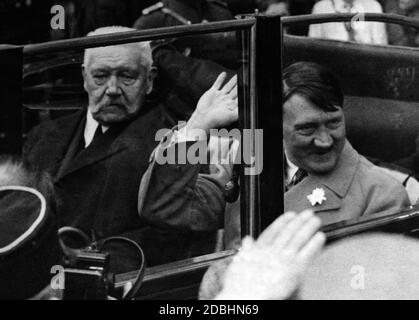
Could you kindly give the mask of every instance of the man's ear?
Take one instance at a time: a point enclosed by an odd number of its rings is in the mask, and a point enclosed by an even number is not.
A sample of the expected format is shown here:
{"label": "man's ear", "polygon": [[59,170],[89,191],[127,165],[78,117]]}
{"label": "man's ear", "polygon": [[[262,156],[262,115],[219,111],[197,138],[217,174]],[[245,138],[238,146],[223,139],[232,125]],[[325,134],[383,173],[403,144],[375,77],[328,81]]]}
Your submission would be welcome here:
{"label": "man's ear", "polygon": [[147,80],[148,86],[146,94],[150,94],[152,92],[153,88],[154,81],[157,76],[158,72],[157,73],[157,68],[154,66],[152,66],[149,72]]}

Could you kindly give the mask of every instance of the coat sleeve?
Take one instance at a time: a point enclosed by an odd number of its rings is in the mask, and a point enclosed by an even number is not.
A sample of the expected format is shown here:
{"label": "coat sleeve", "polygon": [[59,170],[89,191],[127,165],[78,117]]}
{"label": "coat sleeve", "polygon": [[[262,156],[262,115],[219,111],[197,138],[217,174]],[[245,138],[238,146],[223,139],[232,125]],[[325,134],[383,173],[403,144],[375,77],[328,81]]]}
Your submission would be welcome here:
{"label": "coat sleeve", "polygon": [[159,73],[163,74],[169,81],[176,91],[183,96],[187,96],[192,101],[196,103],[204,92],[210,87],[221,72],[227,72],[229,78],[235,75],[235,72],[211,60],[187,56],[178,51],[172,44],[168,43],[162,45],[155,45],[153,49],[153,60],[158,67]]}
{"label": "coat sleeve", "polygon": [[[228,165],[209,165],[209,169],[205,174],[201,172],[203,165],[186,163],[181,165],[176,158],[176,164],[158,164],[157,157],[153,154],[151,163],[141,182],[139,193],[138,210],[141,217],[151,224],[161,227],[168,227],[183,231],[213,231],[223,227],[225,204],[223,193],[225,183],[229,180],[231,169]],[[174,152],[177,156],[179,148],[189,149],[193,144],[192,142],[183,142],[167,147],[167,153]],[[156,148],[154,153],[158,152]]]}

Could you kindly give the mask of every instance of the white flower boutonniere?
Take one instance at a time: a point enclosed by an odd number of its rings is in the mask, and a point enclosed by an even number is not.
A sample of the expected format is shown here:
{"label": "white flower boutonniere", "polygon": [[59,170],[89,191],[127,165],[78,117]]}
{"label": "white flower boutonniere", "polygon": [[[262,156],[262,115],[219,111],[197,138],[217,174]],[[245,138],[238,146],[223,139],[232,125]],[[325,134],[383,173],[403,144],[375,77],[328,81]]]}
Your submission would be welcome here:
{"label": "white flower boutonniere", "polygon": [[322,204],[322,202],[327,200],[325,196],[325,192],[323,188],[317,188],[313,190],[312,194],[308,195],[307,198],[310,202],[312,206],[315,206],[317,204]]}

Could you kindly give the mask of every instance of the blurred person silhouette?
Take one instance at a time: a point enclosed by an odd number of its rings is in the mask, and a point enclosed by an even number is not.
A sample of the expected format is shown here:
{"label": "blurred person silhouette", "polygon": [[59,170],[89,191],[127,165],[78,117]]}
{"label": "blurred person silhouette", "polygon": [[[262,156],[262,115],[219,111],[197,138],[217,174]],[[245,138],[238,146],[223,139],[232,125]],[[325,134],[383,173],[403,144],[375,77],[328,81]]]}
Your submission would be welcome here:
{"label": "blurred person silhouette", "polygon": [[[309,28],[309,35],[310,37],[344,41],[349,41],[366,44],[386,45],[388,43],[387,36],[386,27],[384,23],[376,22],[354,21],[343,23],[339,22],[315,24],[311,24]],[[314,5],[312,12],[312,14],[351,13],[382,13],[383,11],[380,3],[375,0],[321,0]]]}
{"label": "blurred person silhouette", "polygon": [[144,0],[140,1],[136,0],[90,0],[86,1],[82,0],[76,0],[75,6],[76,14],[76,19],[75,36],[80,37],[84,37],[90,32],[101,27],[112,26],[122,26],[131,27],[134,22],[138,17],[143,9],[154,3],[154,0]]}
{"label": "blurred person silhouette", "polygon": [[417,278],[417,271],[419,267],[419,244],[418,240],[402,235],[378,233],[371,233],[350,237],[331,244],[313,261],[305,273],[299,293],[299,298],[310,300],[419,300],[419,284]]}
{"label": "blurred person silhouette", "polygon": [[[158,71],[156,86],[157,95],[163,100],[168,114],[173,120],[173,126],[180,120],[187,120],[191,115],[200,97],[212,84],[220,73],[226,71],[231,78],[240,66],[241,50],[236,38],[236,32],[221,32],[165,39],[152,42],[153,59]],[[219,0],[163,0],[143,10],[143,14],[134,22],[134,28],[141,30],[155,28],[176,26],[227,20],[234,19],[227,4]]]}
{"label": "blurred person silhouette", "polygon": [[[410,46],[415,47],[419,46],[419,35],[417,29],[406,27],[396,24],[387,24],[387,29],[389,41],[389,44],[393,45],[404,46]],[[392,13],[409,17],[417,19],[419,18],[419,0],[386,0],[384,6],[384,11],[387,13]]]}

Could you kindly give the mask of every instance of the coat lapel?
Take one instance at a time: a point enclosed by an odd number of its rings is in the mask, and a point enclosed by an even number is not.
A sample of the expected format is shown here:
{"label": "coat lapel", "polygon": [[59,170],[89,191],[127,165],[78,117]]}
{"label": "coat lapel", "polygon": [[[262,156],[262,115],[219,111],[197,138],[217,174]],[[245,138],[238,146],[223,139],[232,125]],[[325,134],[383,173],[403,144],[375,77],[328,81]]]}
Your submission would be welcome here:
{"label": "coat lapel", "polygon": [[[331,210],[338,210],[341,205],[341,198],[324,184],[319,180],[309,175],[309,176],[292,189],[285,193],[285,211],[291,211],[300,212],[306,209],[311,209],[315,212]],[[321,204],[317,204],[313,206],[308,199],[308,195],[312,194],[316,188],[320,188],[324,190],[326,199]]]}
{"label": "coat lapel", "polygon": [[70,144],[83,118],[84,111],[82,110],[76,112],[72,115],[57,119],[57,121],[51,122],[51,129],[48,130],[48,135],[44,139],[42,143],[43,147],[41,147],[42,157],[43,161],[48,164],[48,170],[53,176],[57,176],[63,161],[65,158]]}
{"label": "coat lapel", "polygon": [[72,139],[68,143],[64,157],[63,157],[56,175],[56,179],[59,180],[70,165],[73,159],[76,155],[81,149],[84,142],[84,136],[83,138],[84,129],[86,121],[86,117],[83,117],[79,122],[77,127],[72,136]]}
{"label": "coat lapel", "polygon": [[150,112],[147,114],[140,114],[138,118],[128,123],[122,123],[111,127],[88,147],[81,152],[73,159],[69,165],[63,172],[60,178],[62,178],[83,168],[104,160],[117,154],[129,148],[132,143],[139,145],[141,145],[144,137],[149,130],[149,127],[153,125],[149,114],[154,112]]}
{"label": "coat lapel", "polygon": [[[325,175],[316,175],[311,174],[292,189],[285,193],[284,200],[285,211],[293,211],[300,212],[306,209],[311,209],[315,212],[319,212],[337,210],[341,207],[342,200],[346,195],[352,182],[359,165],[359,155],[353,148],[347,140],[340,156],[337,167],[331,172]],[[320,188],[324,190],[326,199],[320,204],[312,205],[308,199],[307,196],[313,193],[316,188]]]}
{"label": "coat lapel", "polygon": [[60,177],[61,178],[74,172],[103,160],[121,151],[127,147],[123,139],[119,139],[118,136],[123,130],[122,125],[117,127],[112,127],[102,136],[98,140],[93,142],[90,146],[83,150],[71,160],[69,164],[63,171]]}

